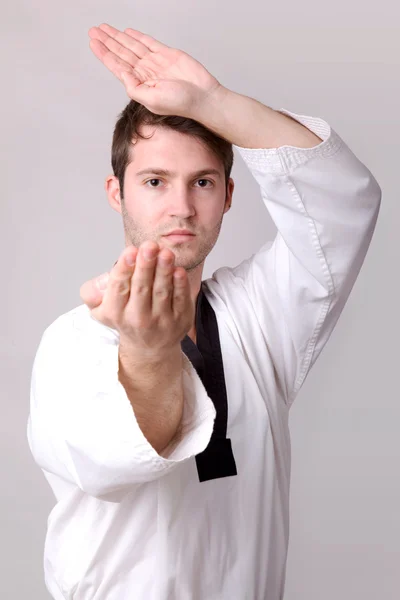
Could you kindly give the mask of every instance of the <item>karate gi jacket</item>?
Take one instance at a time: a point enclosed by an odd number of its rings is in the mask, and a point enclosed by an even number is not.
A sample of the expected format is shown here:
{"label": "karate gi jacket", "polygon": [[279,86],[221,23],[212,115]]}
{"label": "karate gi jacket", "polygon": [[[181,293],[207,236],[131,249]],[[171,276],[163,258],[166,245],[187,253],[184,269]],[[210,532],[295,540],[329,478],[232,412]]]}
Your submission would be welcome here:
{"label": "karate gi jacket", "polygon": [[[280,109],[320,136],[323,141],[313,148],[282,147],[274,149],[251,149],[235,146],[258,184],[263,202],[277,228],[276,237],[234,268],[223,266],[202,282],[196,305],[197,347],[188,336],[182,340],[184,399],[181,441],[159,455],[144,437],[118,374],[119,333],[94,319],[86,305],[79,306],[56,319],[43,333],[33,365],[28,436],[30,449],[54,493],[57,502],[49,517],[44,554],[44,571],[47,588],[55,600],[283,600],[289,531],[290,437],[288,424],[289,410],[306,377],[332,333],[361,268],[374,231],[381,200],[381,190],[375,178],[325,120]],[[251,227],[251,213],[242,228]]]}

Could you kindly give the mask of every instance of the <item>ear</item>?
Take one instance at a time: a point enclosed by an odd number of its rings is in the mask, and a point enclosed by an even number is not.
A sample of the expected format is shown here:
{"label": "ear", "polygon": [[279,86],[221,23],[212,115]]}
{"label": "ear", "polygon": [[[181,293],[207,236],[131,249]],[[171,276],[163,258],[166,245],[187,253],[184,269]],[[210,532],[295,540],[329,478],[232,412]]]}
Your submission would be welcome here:
{"label": "ear", "polygon": [[228,212],[230,209],[232,203],[232,199],[234,188],[234,181],[231,177],[228,182],[228,185],[227,190],[225,203],[224,214]]}
{"label": "ear", "polygon": [[109,175],[105,181],[105,188],[107,195],[108,201],[111,207],[119,213],[121,214],[122,212],[121,200],[120,187],[118,178],[113,175]]}

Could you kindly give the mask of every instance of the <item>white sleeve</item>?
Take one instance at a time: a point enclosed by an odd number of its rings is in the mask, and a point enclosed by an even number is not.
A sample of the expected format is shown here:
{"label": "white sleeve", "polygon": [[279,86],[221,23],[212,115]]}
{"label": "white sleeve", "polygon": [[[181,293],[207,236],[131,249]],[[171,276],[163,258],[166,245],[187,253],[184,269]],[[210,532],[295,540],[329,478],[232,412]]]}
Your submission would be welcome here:
{"label": "white sleeve", "polygon": [[118,378],[118,359],[119,337],[116,331],[106,327],[87,315],[85,327],[75,327],[71,312],[58,318],[44,333],[34,360],[31,383],[30,415],[28,421],[28,442],[35,461],[44,470],[74,484],[90,495],[99,496],[126,488],[134,484],[150,481],[165,475],[184,461],[203,451],[211,438],[215,416],[214,406],[189,359],[183,354],[184,409],[180,442],[162,457],[149,443],[141,431],[124,388]]}
{"label": "white sleeve", "polygon": [[330,336],[355,282],[370,244],[376,223],[381,201],[381,189],[373,176],[326,121],[281,109],[278,111],[290,116],[318,135],[323,141],[315,147],[306,149],[288,146],[272,149],[252,149],[235,146],[259,184],[263,201],[278,231],[274,241],[266,243],[258,252],[232,270],[233,274],[240,278],[264,333],[268,354],[272,355],[280,378],[287,402],[290,406],[311,368]]}

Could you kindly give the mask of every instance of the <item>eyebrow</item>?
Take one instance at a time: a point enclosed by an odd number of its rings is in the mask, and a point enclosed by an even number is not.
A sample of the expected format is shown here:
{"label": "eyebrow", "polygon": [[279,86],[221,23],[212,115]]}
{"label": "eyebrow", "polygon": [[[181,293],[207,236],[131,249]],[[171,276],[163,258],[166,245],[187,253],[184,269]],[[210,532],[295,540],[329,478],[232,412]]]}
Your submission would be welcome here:
{"label": "eyebrow", "polygon": [[[172,171],[158,168],[149,167],[149,168],[137,172],[136,175],[137,176],[145,174],[154,174],[164,176],[171,176],[173,177],[177,175],[177,173]],[[198,177],[206,175],[210,175],[213,174],[221,177],[221,173],[217,169],[212,168],[208,169],[204,169],[194,172],[189,175],[191,177]]]}

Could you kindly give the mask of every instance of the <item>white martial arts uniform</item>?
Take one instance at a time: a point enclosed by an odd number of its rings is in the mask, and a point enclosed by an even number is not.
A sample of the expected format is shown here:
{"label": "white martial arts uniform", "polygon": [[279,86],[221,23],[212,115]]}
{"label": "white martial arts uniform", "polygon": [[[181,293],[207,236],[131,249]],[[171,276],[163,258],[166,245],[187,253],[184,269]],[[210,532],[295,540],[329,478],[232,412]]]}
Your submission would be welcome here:
{"label": "white martial arts uniform", "polygon": [[[258,183],[265,205],[277,227],[277,237],[235,268],[223,267],[202,283],[202,293],[218,323],[218,330],[203,328],[198,302],[197,327],[214,350],[222,352],[224,381],[209,378],[207,389],[188,355],[195,358],[200,349],[185,340],[183,439],[160,456],[142,434],[122,384],[118,380],[118,332],[97,322],[84,304],[57,318],[43,334],[33,366],[28,438],[31,451],[58,500],[49,517],[44,562],[46,584],[55,600],[279,600],[283,598],[289,527],[290,440],[287,414],[309,371],[330,336],[360,270],[374,230],[382,193],[375,179],[326,121],[282,110],[324,139],[318,146],[307,149],[286,146],[276,149],[249,149],[236,147]],[[205,454],[219,412],[222,443],[213,445],[213,454]],[[226,388],[226,398],[219,407],[219,395]],[[208,358],[210,373],[216,363]]]}

